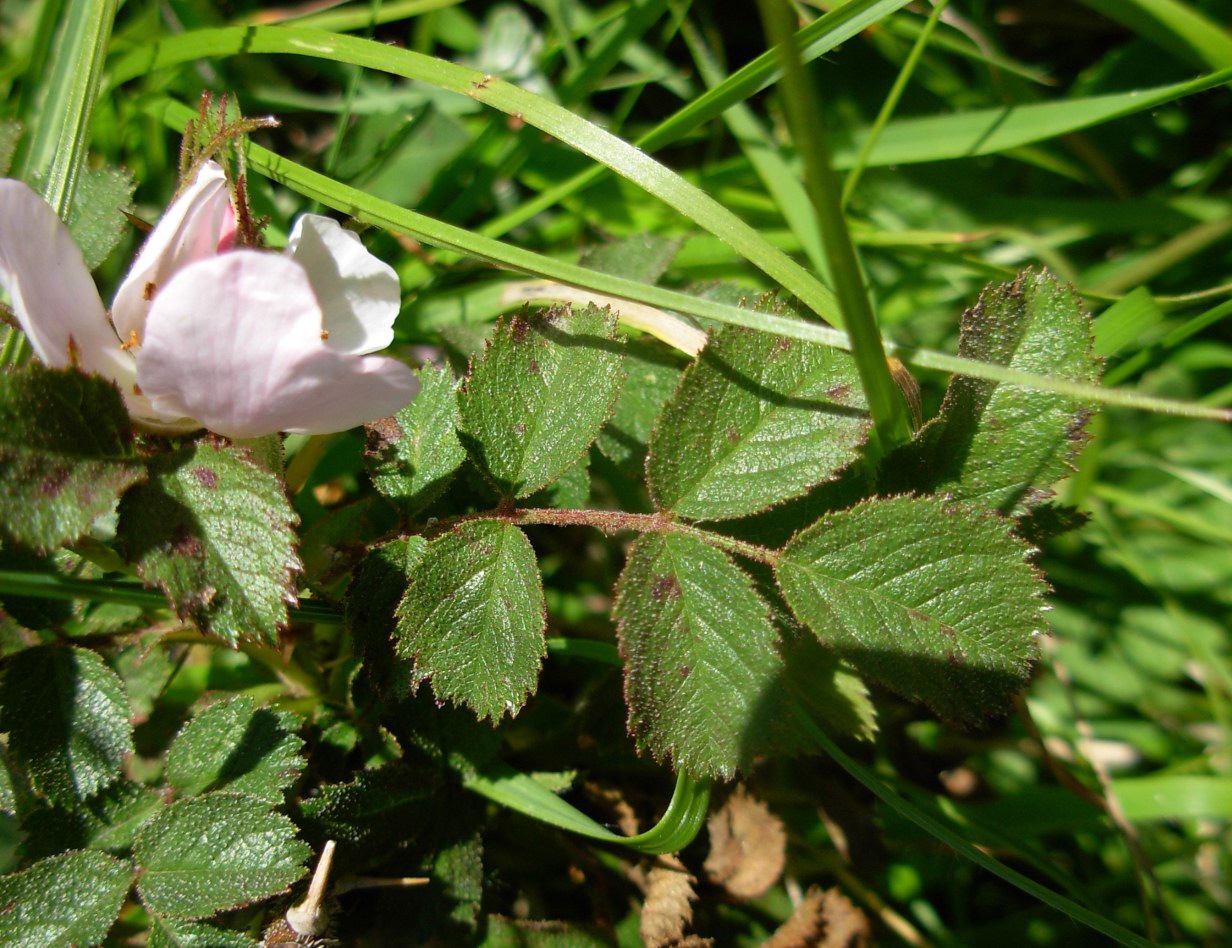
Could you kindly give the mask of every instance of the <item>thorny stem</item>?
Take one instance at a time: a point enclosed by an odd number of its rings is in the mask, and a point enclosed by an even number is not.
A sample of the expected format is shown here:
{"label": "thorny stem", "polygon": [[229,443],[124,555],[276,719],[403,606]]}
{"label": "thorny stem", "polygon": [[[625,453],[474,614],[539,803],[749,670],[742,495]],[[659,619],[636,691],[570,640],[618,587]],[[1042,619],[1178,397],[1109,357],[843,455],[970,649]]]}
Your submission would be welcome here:
{"label": "thorny stem", "polygon": [[642,514],[602,510],[539,508],[498,508],[494,510],[442,519],[431,525],[427,532],[429,536],[436,536],[463,523],[488,520],[500,520],[517,525],[590,526],[607,533],[626,531],[641,533],[663,533],[690,536],[724,551],[773,567],[779,562],[780,554],[775,550],[682,523],[663,513]]}

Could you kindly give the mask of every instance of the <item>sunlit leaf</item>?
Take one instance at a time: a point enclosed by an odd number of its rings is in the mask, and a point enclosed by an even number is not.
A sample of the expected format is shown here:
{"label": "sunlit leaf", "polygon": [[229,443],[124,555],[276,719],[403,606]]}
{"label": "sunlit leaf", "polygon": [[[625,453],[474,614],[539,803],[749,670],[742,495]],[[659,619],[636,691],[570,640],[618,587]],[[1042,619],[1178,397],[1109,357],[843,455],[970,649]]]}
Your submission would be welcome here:
{"label": "sunlit leaf", "polygon": [[1009,533],[1007,521],[990,513],[935,498],[904,497],[869,501],[823,518],[793,539],[784,550],[777,571],[778,583],[795,614],[818,638],[866,676],[911,699],[923,702],[944,719],[972,725],[1007,710],[1011,697],[1025,685],[1037,648],[1036,638],[1046,630],[1043,578],[1026,558],[1030,548]]}
{"label": "sunlit leaf", "polygon": [[117,917],[134,875],[132,865],[96,851],[75,851],[43,860],[24,871],[0,877],[0,941],[9,948],[46,948],[50,946],[95,945],[100,943]]}
{"label": "sunlit leaf", "polygon": [[367,425],[367,446],[365,457],[375,487],[393,502],[406,517],[413,517],[422,511],[447,487],[455,472],[466,458],[457,434],[459,417],[452,376],[447,369],[426,365],[419,372],[421,388],[416,398],[393,417]]}
{"label": "sunlit leaf", "polygon": [[615,608],[621,652],[626,662],[625,694],[629,709],[629,728],[642,748],[695,776],[729,777],[746,764],[757,743],[781,669],[775,646],[777,635],[767,606],[754,590],[752,581],[721,552],[690,536],[648,535],[634,545],[620,580]]}
{"label": "sunlit leaf", "polygon": [[300,565],[294,549],[296,516],[284,496],[282,483],[267,470],[249,461],[241,449],[204,442],[159,458],[151,467],[151,481],[126,495],[120,507],[119,543],[147,585],[160,587],[179,616],[232,644],[242,639],[272,642],[287,621],[287,604],[296,600],[292,577]]}
{"label": "sunlit leaf", "polygon": [[486,351],[476,360],[459,396],[465,446],[486,477],[507,497],[525,497],[550,484],[582,456],[612,412],[623,377],[621,347],[615,336],[616,319],[613,313],[590,306],[575,312],[567,308],[554,308],[535,315],[519,315],[502,323]]}
{"label": "sunlit leaf", "polygon": [[160,914],[183,918],[204,918],[219,912],[280,893],[305,873],[304,861],[312,854],[308,846],[294,837],[295,827],[285,816],[271,812],[263,801],[243,794],[218,793],[174,803],[147,825],[138,838],[133,851],[141,872],[138,888],[145,905]]}
{"label": "sunlit leaf", "polygon": [[834,477],[838,470],[856,458],[869,424],[855,363],[848,353],[818,345],[734,327],[721,330],[704,349],[696,364],[687,369],[676,392],[665,407],[651,439],[646,475],[658,508],[696,519],[727,519],[752,514],[807,491],[810,487]]}
{"label": "sunlit leaf", "polygon": [[[886,460],[881,473],[882,488],[890,492],[931,489],[1006,513],[1020,513],[1050,495],[1050,485],[1069,471],[1069,460],[1082,442],[1082,427],[1095,405],[1054,393],[956,375],[951,380],[938,417],[922,429],[913,443]],[[1091,383],[1097,382],[1102,362],[1093,355],[1090,322],[1071,287],[1061,285],[1049,273],[1026,271],[1016,281],[987,289],[976,306],[964,314],[958,354],[1020,370]]]}
{"label": "sunlit leaf", "polygon": [[398,654],[413,658],[415,681],[430,680],[437,698],[465,704],[479,716],[498,719],[507,712],[515,715],[536,687],[540,664],[546,652],[544,597],[534,551],[520,528],[496,521],[470,522],[433,540],[410,570],[407,592],[398,610]]}
{"label": "sunlit leaf", "polygon": [[304,760],[299,752],[304,742],[295,734],[302,721],[292,712],[257,707],[254,699],[244,694],[204,707],[182,730],[169,750],[167,758],[167,780],[182,795],[193,796],[214,790],[227,790],[246,793],[272,804],[281,803],[286,789],[303,770]]}

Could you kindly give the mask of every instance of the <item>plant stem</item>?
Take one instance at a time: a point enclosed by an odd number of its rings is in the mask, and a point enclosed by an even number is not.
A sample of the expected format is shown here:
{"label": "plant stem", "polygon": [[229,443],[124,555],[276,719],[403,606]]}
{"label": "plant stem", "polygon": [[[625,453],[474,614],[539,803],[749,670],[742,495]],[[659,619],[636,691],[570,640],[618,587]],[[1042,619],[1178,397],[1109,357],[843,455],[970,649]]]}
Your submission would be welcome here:
{"label": "plant stem", "polygon": [[911,432],[903,397],[890,374],[881,337],[864,282],[863,272],[842,211],[839,179],[831,165],[829,145],[824,128],[824,115],[801,58],[790,8],[780,0],[758,0],[769,39],[777,45],[783,70],[781,92],[796,149],[804,163],[806,189],[815,209],[839,307],[875,426],[875,438],[870,438],[867,454],[872,465],[897,445],[910,440]]}
{"label": "plant stem", "polygon": [[774,550],[677,521],[667,514],[641,514],[602,510],[539,508],[509,508],[464,515],[443,519],[434,524],[430,531],[431,535],[438,535],[463,523],[484,520],[501,520],[518,525],[589,526],[607,533],[626,531],[641,533],[664,533],[690,536],[724,551],[773,567],[778,564],[779,554]]}

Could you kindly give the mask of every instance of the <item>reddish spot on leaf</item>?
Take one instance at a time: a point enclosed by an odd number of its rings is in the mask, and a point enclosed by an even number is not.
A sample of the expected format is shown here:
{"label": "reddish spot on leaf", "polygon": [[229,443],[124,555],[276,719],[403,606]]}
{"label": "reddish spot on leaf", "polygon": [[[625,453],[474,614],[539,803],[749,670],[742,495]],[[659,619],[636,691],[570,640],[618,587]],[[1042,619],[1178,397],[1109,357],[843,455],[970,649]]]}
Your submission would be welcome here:
{"label": "reddish spot on leaf", "polygon": [[688,678],[691,673],[691,669],[688,665],[683,665],[679,667],[678,671],[681,678],[684,679]]}
{"label": "reddish spot on leaf", "polygon": [[208,490],[212,490],[217,487],[219,478],[215,471],[207,467],[197,467],[192,470],[193,475],[201,486]]}
{"label": "reddish spot on leaf", "polygon": [[69,478],[69,472],[68,468],[58,468],[53,471],[44,477],[41,483],[41,490],[44,496],[51,497],[57,496]]}
{"label": "reddish spot on leaf", "polygon": [[679,583],[675,576],[657,576],[654,581],[651,592],[652,598],[657,602],[662,602],[668,599],[677,599],[681,594]]}
{"label": "reddish spot on leaf", "polygon": [[533,359],[529,361],[528,368],[530,372],[537,375],[541,372],[539,363]]}
{"label": "reddish spot on leaf", "polygon": [[514,343],[523,343],[529,330],[529,323],[525,320],[519,317],[515,316],[510,325],[511,336]]}
{"label": "reddish spot on leaf", "polygon": [[825,393],[828,398],[835,401],[842,401],[851,393],[851,386],[844,383],[840,383],[829,387]]}
{"label": "reddish spot on leaf", "polygon": [[729,426],[726,433],[726,436],[729,442],[736,443],[741,440],[741,435],[738,429],[733,426]]}

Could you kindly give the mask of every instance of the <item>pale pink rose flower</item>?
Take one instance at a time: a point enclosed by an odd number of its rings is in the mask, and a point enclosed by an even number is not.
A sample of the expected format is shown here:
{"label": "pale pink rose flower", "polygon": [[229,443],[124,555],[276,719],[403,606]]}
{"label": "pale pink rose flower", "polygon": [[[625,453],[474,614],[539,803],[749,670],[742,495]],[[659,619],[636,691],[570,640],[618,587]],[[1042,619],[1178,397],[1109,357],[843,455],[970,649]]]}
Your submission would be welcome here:
{"label": "pale pink rose flower", "polygon": [[50,367],[76,366],[116,381],[135,422],[146,430],[177,434],[203,427],[231,438],[257,437],[281,431],[316,434],[337,431],[395,413],[417,394],[417,381],[407,366],[393,358],[370,354],[390,345],[399,305],[398,279],[390,267],[367,252],[357,236],[327,217],[306,215],[297,220],[284,253],[234,248],[236,220],[220,165],[206,161],[190,186],[174,201],[149,236],[116,295],[109,318],[69,231],[42,198],[20,181],[0,179],[0,281],[37,356]]}

